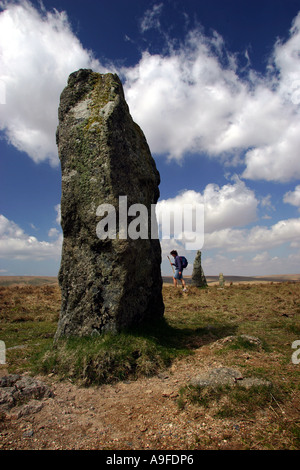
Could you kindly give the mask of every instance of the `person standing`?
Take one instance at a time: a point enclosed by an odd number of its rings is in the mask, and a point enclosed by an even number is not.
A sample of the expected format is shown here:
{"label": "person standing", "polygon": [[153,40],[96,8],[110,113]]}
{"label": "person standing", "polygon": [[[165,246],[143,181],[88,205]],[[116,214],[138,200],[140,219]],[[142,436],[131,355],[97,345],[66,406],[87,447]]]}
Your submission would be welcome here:
{"label": "person standing", "polygon": [[173,278],[174,287],[178,288],[177,287],[177,284],[180,279],[183,289],[184,293],[185,292],[187,291],[185,282],[183,278],[183,270],[182,263],[181,259],[176,250],[172,250],[170,253],[173,257],[175,262],[170,264],[172,264],[175,268],[175,272]]}

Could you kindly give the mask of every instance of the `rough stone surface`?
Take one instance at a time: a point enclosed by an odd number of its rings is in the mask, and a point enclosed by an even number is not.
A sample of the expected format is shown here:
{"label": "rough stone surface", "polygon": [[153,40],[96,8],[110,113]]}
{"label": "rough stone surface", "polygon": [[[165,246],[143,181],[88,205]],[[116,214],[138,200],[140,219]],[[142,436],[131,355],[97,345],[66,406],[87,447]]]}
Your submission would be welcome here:
{"label": "rough stone surface", "polygon": [[8,414],[13,417],[18,417],[23,416],[40,411],[43,405],[41,402],[37,401],[43,398],[48,398],[54,395],[48,386],[42,382],[29,376],[21,376],[17,374],[11,374],[0,378],[0,412]]}
{"label": "rough stone surface", "polygon": [[[116,332],[147,319],[162,317],[164,310],[162,295],[161,260],[161,247],[158,239],[118,239],[119,196],[127,196],[127,207],[137,203],[142,204],[148,209],[150,234],[151,205],[158,201],[160,177],[143,133],[131,117],[124,97],[122,85],[117,75],[95,73],[90,70],[80,70],[70,75],[67,87],[62,91],[59,109],[59,126],[57,132],[57,141],[62,173],[61,221],[64,236],[59,281],[62,293],[61,313],[55,339],[65,336],[83,336],[97,334],[107,331]],[[95,212],[100,204],[111,204],[116,210],[117,233],[115,238],[98,239],[96,228],[101,219]],[[127,218],[129,224],[136,219],[131,216]]]}
{"label": "rough stone surface", "polygon": [[234,335],[231,335],[216,341],[210,345],[210,349],[214,349],[221,348],[224,346],[229,345],[227,344],[238,342],[239,340],[240,339],[244,341],[250,345],[248,346],[255,348],[259,350],[262,348],[262,342],[259,338],[252,336],[244,334],[238,336]]}
{"label": "rough stone surface", "polygon": [[201,261],[201,252],[199,249],[196,255],[193,267],[193,271],[191,284],[194,286],[199,287],[207,287],[207,283],[202,266]]}
{"label": "rough stone surface", "polygon": [[270,388],[272,387],[272,383],[268,380],[252,377],[244,378],[242,374],[239,370],[226,367],[220,367],[218,368],[212,369],[206,373],[193,378],[191,381],[191,385],[201,388],[209,387],[214,388],[225,385],[232,387],[237,385],[246,388],[250,388],[256,386],[262,386]]}
{"label": "rough stone surface", "polygon": [[231,385],[235,384],[237,380],[241,380],[244,378],[239,370],[226,367],[221,367],[214,369],[210,370],[208,373],[195,377],[191,382],[192,385],[200,387],[206,387],[208,386],[213,387],[221,385]]}

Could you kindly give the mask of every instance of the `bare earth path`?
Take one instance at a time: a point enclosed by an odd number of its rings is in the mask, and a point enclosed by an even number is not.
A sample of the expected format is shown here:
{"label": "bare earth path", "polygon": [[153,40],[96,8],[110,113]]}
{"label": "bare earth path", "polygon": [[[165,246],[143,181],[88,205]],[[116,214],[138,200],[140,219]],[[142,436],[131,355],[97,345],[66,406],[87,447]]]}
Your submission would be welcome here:
{"label": "bare earth path", "polygon": [[[5,417],[0,411],[0,450],[131,450],[195,450],[241,449],[262,450],[295,449],[295,433],[299,432],[300,405],[295,365],[290,360],[283,362],[284,355],[272,349],[267,352],[259,350],[233,350],[225,355],[218,355],[212,338],[210,343],[197,342],[198,349],[193,349],[193,354],[174,362],[171,368],[153,377],[95,387],[84,388],[67,381],[59,382],[55,375],[41,376],[40,380],[48,385],[53,392],[53,397],[39,400],[40,408],[26,415],[19,416],[14,408]],[[267,377],[272,380],[271,370],[276,371],[275,378],[283,388],[287,384],[291,390],[290,379],[294,388],[287,401],[278,402],[275,397],[263,408],[258,408],[251,414],[237,411],[229,417],[216,417],[217,405],[212,402],[208,408],[189,403],[182,407],[178,403],[180,389],[188,384],[191,379],[211,369],[233,365],[255,370],[261,369],[265,364],[269,365]],[[265,296],[270,291],[255,291],[250,298],[256,302],[247,307],[234,302],[231,314],[254,324],[270,311],[273,329],[278,325],[288,328],[284,323],[299,312],[298,294],[288,284],[275,286],[265,303]],[[189,312],[196,308],[201,312],[205,310],[210,302],[218,312],[225,313],[229,309],[227,291],[216,290],[206,294],[197,305],[191,304]],[[36,304],[48,309],[50,300],[55,307],[57,301],[53,294],[49,301],[45,291],[41,300],[47,299],[44,304],[36,297]],[[290,335],[285,337],[284,348],[292,355]],[[22,300],[23,309],[27,306],[23,295]],[[0,368],[0,376],[8,372]],[[252,291],[243,290],[243,300],[248,292]],[[35,299],[31,292],[30,303]]]}
{"label": "bare earth path", "polygon": [[[251,448],[260,449],[260,443],[256,436],[259,429],[265,428],[272,417],[264,412],[255,420],[235,419],[217,419],[203,409],[192,405],[180,409],[177,402],[180,387],[187,384],[192,377],[213,367],[219,367],[223,364],[210,361],[208,347],[201,347],[194,355],[177,362],[170,369],[156,377],[140,379],[132,382],[88,388],[81,388],[69,382],[58,382],[50,377],[40,379],[50,385],[55,397],[44,399],[42,409],[37,413],[19,418],[13,417],[3,420],[1,432],[0,449],[82,450],[144,450],[241,449]],[[266,435],[263,440],[265,447]]]}
{"label": "bare earth path", "polygon": [[[127,383],[123,382],[112,385],[105,385],[100,387],[82,388],[68,382],[57,382],[45,377],[39,377],[50,386],[55,397],[45,399],[43,409],[35,414],[17,419],[6,420],[6,426],[2,431],[0,448],[5,449],[185,449],[195,445],[195,435],[198,435],[200,430],[209,429],[209,421],[193,410],[180,411],[177,402],[179,388],[187,383],[192,376],[199,373],[199,360],[203,361],[203,351],[199,355],[174,364],[171,369],[155,377],[141,379]],[[202,364],[201,370],[205,370]],[[220,435],[220,445],[222,440]]]}

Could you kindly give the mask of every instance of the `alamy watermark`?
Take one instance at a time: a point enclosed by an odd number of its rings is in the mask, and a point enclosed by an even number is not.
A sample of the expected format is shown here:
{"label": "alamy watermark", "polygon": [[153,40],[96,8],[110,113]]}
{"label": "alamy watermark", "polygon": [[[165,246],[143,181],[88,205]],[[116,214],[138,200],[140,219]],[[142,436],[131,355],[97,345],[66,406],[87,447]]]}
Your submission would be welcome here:
{"label": "alamy watermark", "polygon": [[204,241],[204,205],[199,203],[189,204],[184,204],[173,210],[167,208],[156,214],[156,204],[151,204],[150,214],[148,208],[144,205],[139,203],[128,206],[127,196],[119,196],[119,203],[117,208],[111,204],[105,203],[98,206],[96,212],[96,216],[103,218],[97,223],[96,229],[96,233],[99,239],[103,240],[108,239],[117,239],[124,240],[129,238],[133,240],[140,239],[169,239],[180,240],[184,243],[187,250],[197,250],[202,248]]}
{"label": "alamy watermark", "polygon": [[292,355],[292,362],[293,364],[298,365],[300,362],[300,340],[295,340],[292,344],[292,349],[296,349],[296,350]]}
{"label": "alamy watermark", "polygon": [[6,346],[4,341],[0,340],[0,365],[6,364]]}

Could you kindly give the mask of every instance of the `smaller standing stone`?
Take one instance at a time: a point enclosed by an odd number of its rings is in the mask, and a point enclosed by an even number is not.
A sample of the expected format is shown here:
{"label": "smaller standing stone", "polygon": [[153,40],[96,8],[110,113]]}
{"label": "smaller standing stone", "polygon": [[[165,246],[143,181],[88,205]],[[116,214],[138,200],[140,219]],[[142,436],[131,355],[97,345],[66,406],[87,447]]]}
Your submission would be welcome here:
{"label": "smaller standing stone", "polygon": [[220,273],[219,276],[219,283],[220,287],[224,287],[224,278],[223,273]]}
{"label": "smaller standing stone", "polygon": [[203,271],[201,263],[201,252],[202,251],[198,250],[194,263],[193,268],[192,281],[192,285],[198,287],[207,287],[207,283],[206,278]]}

